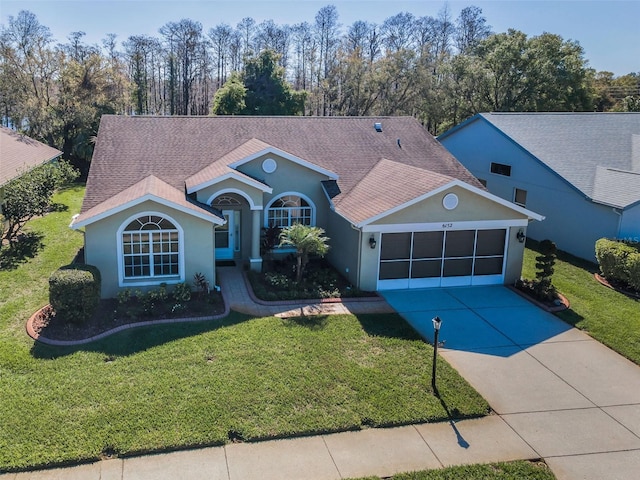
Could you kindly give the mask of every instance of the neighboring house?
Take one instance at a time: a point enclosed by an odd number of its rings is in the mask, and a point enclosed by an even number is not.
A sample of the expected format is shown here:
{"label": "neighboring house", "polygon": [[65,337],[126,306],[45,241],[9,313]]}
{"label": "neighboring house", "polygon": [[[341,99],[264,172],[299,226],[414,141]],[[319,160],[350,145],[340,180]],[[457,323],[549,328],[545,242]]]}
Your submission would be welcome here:
{"label": "neighboring house", "polygon": [[196,271],[204,274],[211,283],[215,282],[215,261],[231,258],[256,270],[261,270],[260,234],[266,226],[284,227],[297,223],[324,227],[330,239],[329,261],[356,286],[365,290],[432,286],[511,283],[520,277],[523,249],[522,239],[530,220],[544,217],[492,195],[413,118],[317,117],[129,117],[103,115],[88,178],[83,207],[71,227],[85,230],[85,258],[102,272],[102,297],[113,297],[121,287],[135,288],[192,280]]}
{"label": "neighboring house", "polygon": [[60,156],[62,152],[21,134],[15,131],[5,127],[0,127],[0,214],[4,200],[4,188],[7,183],[40,165],[54,160]]}
{"label": "neighboring house", "polygon": [[595,241],[602,237],[640,240],[640,113],[483,113],[475,116],[439,136],[440,142],[484,184],[491,193],[544,215],[547,220],[530,225],[529,236],[536,240],[551,239],[561,249],[580,257],[594,261]]}

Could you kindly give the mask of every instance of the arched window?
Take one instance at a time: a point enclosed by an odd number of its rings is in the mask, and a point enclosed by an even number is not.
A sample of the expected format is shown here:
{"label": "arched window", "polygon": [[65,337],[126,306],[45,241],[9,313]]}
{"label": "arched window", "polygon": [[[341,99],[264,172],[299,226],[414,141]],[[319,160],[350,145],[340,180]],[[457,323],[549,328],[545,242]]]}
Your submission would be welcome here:
{"label": "arched window", "polygon": [[149,278],[179,276],[179,270],[180,232],[173,222],[161,216],[155,215],[143,215],[129,222],[122,231],[122,247],[123,279]]}
{"label": "arched window", "polygon": [[273,200],[269,205],[267,209],[267,227],[275,226],[281,228],[287,227],[297,223],[305,225],[313,225],[315,220],[314,215],[314,206],[306,199],[294,194],[287,194]]}

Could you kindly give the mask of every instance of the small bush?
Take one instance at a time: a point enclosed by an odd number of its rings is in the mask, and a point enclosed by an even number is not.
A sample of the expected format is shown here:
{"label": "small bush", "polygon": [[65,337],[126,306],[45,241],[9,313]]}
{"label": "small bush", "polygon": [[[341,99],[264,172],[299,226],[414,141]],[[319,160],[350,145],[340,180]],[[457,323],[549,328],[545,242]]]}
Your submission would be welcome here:
{"label": "small bush", "polygon": [[186,283],[180,283],[176,284],[173,290],[172,295],[174,300],[179,303],[183,302],[187,302],[191,300],[191,288],[189,284],[185,282]]}
{"label": "small bush", "polygon": [[77,323],[83,323],[93,315],[100,302],[101,282],[100,271],[95,267],[90,265],[72,264],[56,270],[49,278],[49,301],[56,314],[68,322]]}
{"label": "small bush", "polygon": [[596,257],[602,274],[609,281],[633,288],[640,292],[640,244],[636,243],[630,243],[602,238],[596,242]]}

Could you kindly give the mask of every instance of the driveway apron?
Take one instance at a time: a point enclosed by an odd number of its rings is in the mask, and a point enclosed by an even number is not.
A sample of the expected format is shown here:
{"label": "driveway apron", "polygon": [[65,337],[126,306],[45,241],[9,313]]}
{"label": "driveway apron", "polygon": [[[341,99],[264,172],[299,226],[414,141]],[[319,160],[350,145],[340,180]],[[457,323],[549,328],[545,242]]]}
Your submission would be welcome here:
{"label": "driveway apron", "polygon": [[[629,475],[629,463],[620,463],[620,458],[640,458],[640,368],[590,337],[530,303],[513,291],[500,286],[388,291],[382,293],[388,303],[428,341],[433,344],[433,327],[431,319],[437,315],[443,320],[439,336],[441,355],[453,366],[488,400],[492,407],[503,419],[541,458],[545,458],[559,479],[638,478]],[[603,468],[609,473],[602,478]]]}

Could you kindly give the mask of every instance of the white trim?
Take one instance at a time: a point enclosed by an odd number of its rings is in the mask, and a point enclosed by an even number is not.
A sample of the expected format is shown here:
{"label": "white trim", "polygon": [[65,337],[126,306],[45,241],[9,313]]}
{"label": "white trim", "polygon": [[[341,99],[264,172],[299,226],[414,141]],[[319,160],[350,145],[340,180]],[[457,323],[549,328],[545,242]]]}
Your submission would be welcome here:
{"label": "white trim", "polygon": [[228,165],[231,168],[235,168],[252,161],[264,155],[270,154],[275,155],[316,172],[335,180],[339,178],[337,174],[331,171],[318,166],[310,162],[291,154],[273,147],[269,147],[252,154]]}
{"label": "white trim", "polygon": [[231,172],[225,174],[187,188],[187,193],[190,194],[216,184],[228,179],[233,179],[252,187],[256,188],[265,193],[272,193],[272,188],[258,181],[245,176],[242,172],[231,171]]}
{"label": "white trim", "polygon": [[224,222],[213,214],[209,215],[197,211],[197,210],[188,208],[152,194],[147,194],[113,208],[80,222],[71,224],[71,227],[76,230],[80,228],[116,214],[138,205],[146,201],[152,201],[161,205],[199,218],[214,224],[223,224]]}
{"label": "white trim", "polygon": [[307,196],[299,192],[291,191],[280,193],[276,196],[270,200],[264,209],[264,213],[263,224],[264,228],[269,228],[268,221],[268,216],[269,210],[273,203],[279,199],[285,196],[296,196],[301,198],[305,200],[308,204],[311,209],[311,226],[316,226],[316,212],[317,208],[314,202]]}
{"label": "white trim", "polygon": [[545,217],[527,209],[514,204],[497,196],[468,184],[460,180],[455,179],[444,185],[393,208],[367,219],[355,225],[358,227],[363,227],[383,218],[398,212],[406,208],[449,189],[456,186],[465,189],[482,197],[506,207],[531,219],[542,221]]}
{"label": "white trim", "polygon": [[521,219],[517,220],[497,220],[475,221],[445,222],[420,223],[377,225],[371,225],[362,227],[362,231],[368,233],[372,232],[381,233],[396,233],[419,232],[438,231],[461,230],[478,230],[495,229],[511,227],[525,227],[529,224],[527,219]]}
{"label": "white trim", "polygon": [[[116,233],[117,260],[118,266],[118,287],[128,287],[158,285],[162,283],[167,283],[167,284],[184,282],[185,276],[184,231],[179,223],[174,219],[165,213],[150,211],[142,211],[131,216],[121,224]],[[179,271],[177,276],[139,277],[129,279],[125,279],[124,274],[124,258],[122,242],[122,235],[126,226],[134,220],[144,216],[158,216],[164,218],[173,223],[178,231],[178,267]],[[151,230],[146,232],[152,233],[155,231]]]}
{"label": "white trim", "polygon": [[263,206],[256,206],[252,198],[245,192],[239,189],[233,188],[228,188],[218,191],[210,196],[206,203],[207,205],[211,205],[214,199],[223,194],[228,193],[232,193],[237,194],[244,198],[249,204],[251,210],[263,210]]}

